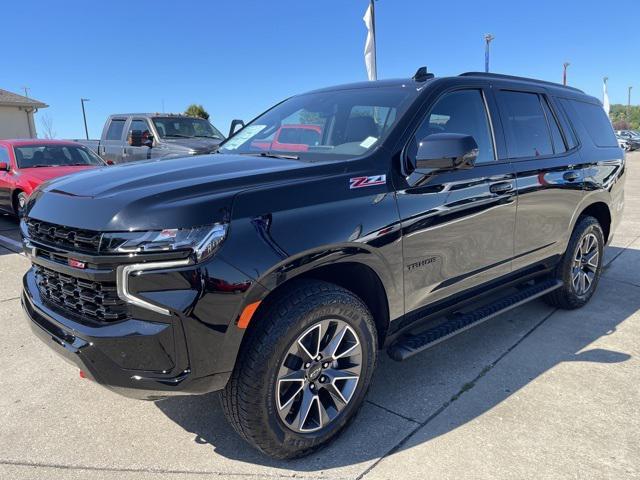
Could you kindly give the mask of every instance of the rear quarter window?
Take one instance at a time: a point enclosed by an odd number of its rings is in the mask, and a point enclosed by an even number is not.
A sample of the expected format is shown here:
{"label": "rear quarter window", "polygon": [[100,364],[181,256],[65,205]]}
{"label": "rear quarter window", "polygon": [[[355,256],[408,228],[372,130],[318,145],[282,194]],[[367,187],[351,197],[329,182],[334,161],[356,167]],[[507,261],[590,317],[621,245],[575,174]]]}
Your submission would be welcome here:
{"label": "rear quarter window", "polygon": [[572,99],[565,99],[563,102],[571,107],[567,109],[570,117],[574,123],[579,122],[584,128],[593,142],[598,147],[617,147],[618,143],[616,138],[610,121],[601,105]]}

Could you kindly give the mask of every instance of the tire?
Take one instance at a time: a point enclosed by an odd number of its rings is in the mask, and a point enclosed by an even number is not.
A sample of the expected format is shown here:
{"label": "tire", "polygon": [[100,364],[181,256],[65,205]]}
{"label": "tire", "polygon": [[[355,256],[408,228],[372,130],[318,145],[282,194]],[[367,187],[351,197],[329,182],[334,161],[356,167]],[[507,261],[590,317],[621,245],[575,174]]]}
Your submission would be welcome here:
{"label": "tire", "polygon": [[[604,247],[604,235],[598,220],[591,216],[584,216],[579,218],[572,234],[566,251],[556,269],[555,276],[563,282],[563,286],[544,297],[545,301],[553,306],[568,310],[582,307],[589,301],[596,289],[602,270]],[[581,255],[590,240],[594,242],[586,257],[588,261],[582,260],[586,256]]]}
{"label": "tire", "polygon": [[[270,457],[288,459],[306,455],[335,438],[351,421],[361,406],[370,384],[377,357],[377,335],[373,318],[364,303],[350,291],[330,283],[312,280],[302,280],[292,285],[272,299],[266,299],[246,335],[230,380],[220,396],[223,409],[228,420],[241,437]],[[311,364],[309,358],[317,352],[327,355],[322,361]],[[354,380],[352,373],[360,362],[358,378]],[[290,377],[289,372],[297,377],[293,381],[282,377]],[[302,414],[304,404],[311,406]],[[349,379],[340,378],[348,372]],[[319,400],[305,401],[315,396]],[[295,416],[297,404],[299,414]]]}
{"label": "tire", "polygon": [[14,211],[17,217],[20,218],[22,217],[24,208],[26,204],[28,197],[28,195],[24,192],[19,192],[16,196],[14,203]]}

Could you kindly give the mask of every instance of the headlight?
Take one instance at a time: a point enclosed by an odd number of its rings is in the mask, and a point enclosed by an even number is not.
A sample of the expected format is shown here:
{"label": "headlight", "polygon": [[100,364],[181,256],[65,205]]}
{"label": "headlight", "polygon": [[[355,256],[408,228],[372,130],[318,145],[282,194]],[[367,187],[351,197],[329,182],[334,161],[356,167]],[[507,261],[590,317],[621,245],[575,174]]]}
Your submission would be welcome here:
{"label": "headlight", "polygon": [[168,229],[152,231],[107,233],[103,235],[101,250],[116,253],[158,252],[190,249],[194,252],[197,261],[204,260],[216,251],[226,236],[229,224],[216,224],[191,228],[177,229]]}

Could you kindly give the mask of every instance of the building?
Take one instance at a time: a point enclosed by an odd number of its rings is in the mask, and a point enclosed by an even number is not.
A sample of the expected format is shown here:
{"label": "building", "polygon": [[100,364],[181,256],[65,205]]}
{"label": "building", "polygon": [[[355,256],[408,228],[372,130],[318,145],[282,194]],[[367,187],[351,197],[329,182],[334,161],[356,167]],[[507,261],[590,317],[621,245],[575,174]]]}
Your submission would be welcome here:
{"label": "building", "polygon": [[37,136],[33,114],[39,109],[49,107],[44,103],[31,98],[0,89],[0,139],[15,138],[36,138]]}

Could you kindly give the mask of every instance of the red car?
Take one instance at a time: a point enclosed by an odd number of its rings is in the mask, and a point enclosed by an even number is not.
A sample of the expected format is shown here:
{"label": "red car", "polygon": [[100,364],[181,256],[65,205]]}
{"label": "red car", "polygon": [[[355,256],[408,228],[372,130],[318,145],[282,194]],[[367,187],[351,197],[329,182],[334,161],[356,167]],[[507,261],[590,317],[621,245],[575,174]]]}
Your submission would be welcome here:
{"label": "red car", "polygon": [[251,146],[260,150],[264,150],[304,152],[308,151],[310,146],[315,146],[320,144],[322,135],[322,127],[318,125],[308,124],[285,124],[278,129],[271,141],[267,140],[262,141],[258,140],[252,142]]}
{"label": "red car", "polygon": [[28,197],[35,188],[45,181],[77,172],[89,168],[107,165],[104,161],[88,148],[74,142],[36,139],[24,140],[0,140],[0,210],[19,216],[25,204]]}

